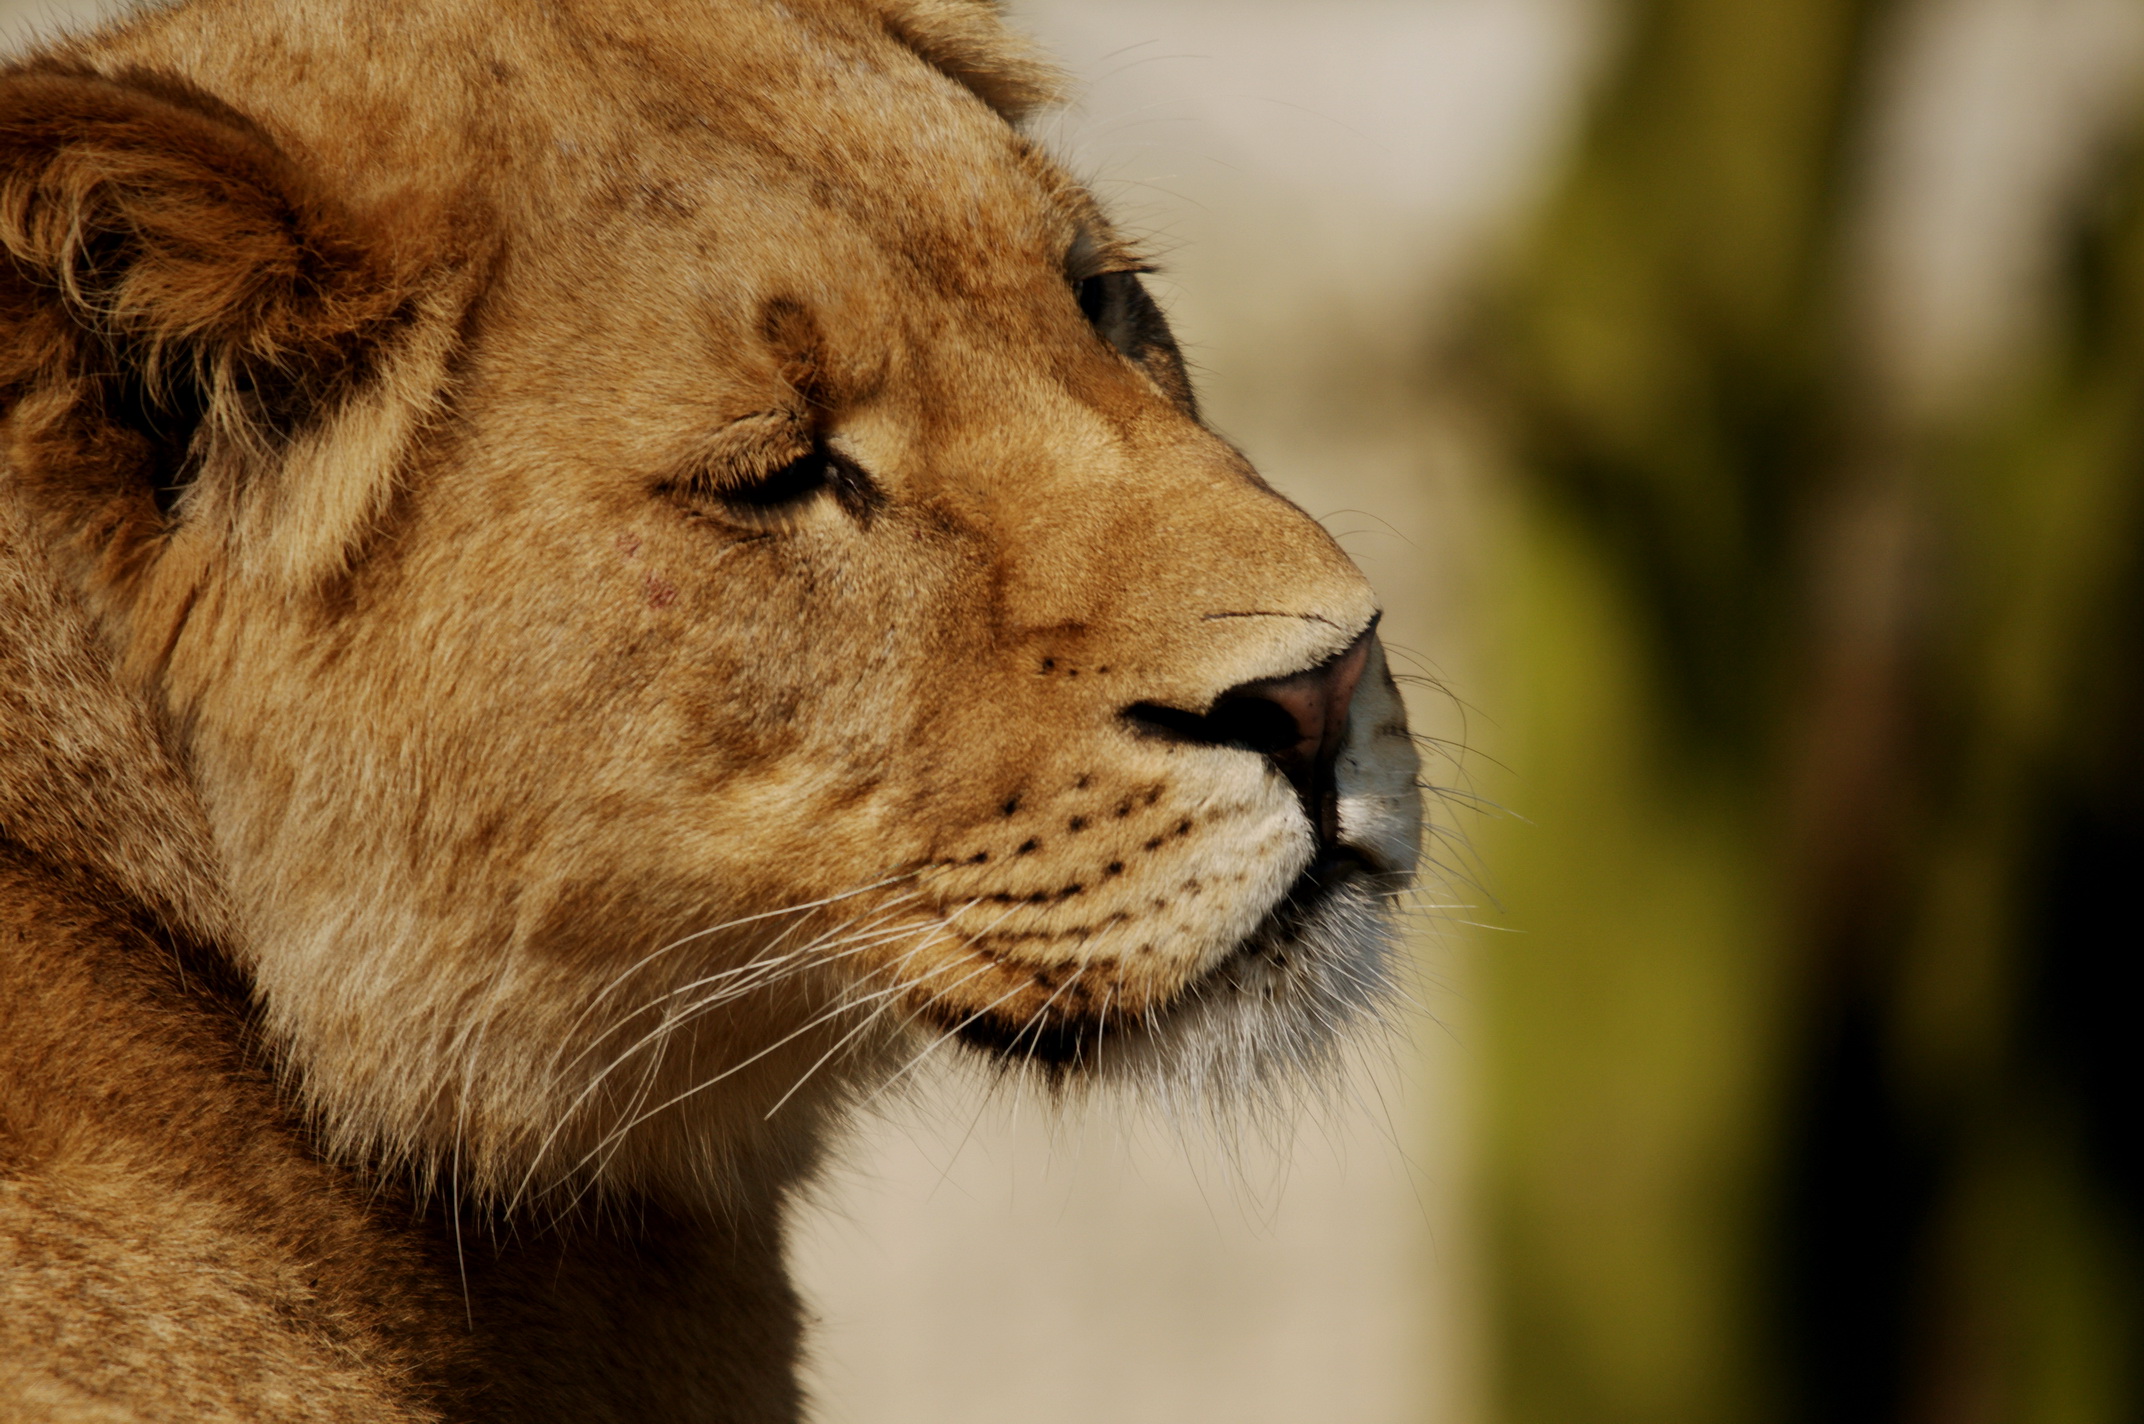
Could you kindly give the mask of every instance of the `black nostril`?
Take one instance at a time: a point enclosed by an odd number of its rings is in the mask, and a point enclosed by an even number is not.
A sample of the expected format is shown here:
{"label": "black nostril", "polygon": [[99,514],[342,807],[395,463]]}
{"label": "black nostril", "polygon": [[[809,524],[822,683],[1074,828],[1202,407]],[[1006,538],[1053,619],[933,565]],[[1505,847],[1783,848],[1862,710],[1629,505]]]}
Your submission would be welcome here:
{"label": "black nostril", "polygon": [[1275,758],[1293,750],[1303,737],[1294,715],[1273,701],[1255,697],[1233,696],[1221,699],[1210,712],[1204,715],[1150,703],[1136,704],[1123,710],[1122,716],[1141,730],[1198,745],[1232,747]]}
{"label": "black nostril", "polygon": [[1367,662],[1372,632],[1367,630],[1346,649],[1320,665],[1289,677],[1246,683],[1224,692],[1204,714],[1151,703],[1133,704],[1120,714],[1139,731],[1197,745],[1238,748],[1262,755],[1294,785],[1322,845],[1334,845],[1338,836],[1337,794],[1332,767],[1346,733],[1347,718],[1354,691]]}
{"label": "black nostril", "polygon": [[1272,757],[1280,757],[1294,752],[1304,739],[1305,733],[1294,712],[1282,703],[1257,695],[1234,695],[1221,698],[1206,718],[1220,742]]}

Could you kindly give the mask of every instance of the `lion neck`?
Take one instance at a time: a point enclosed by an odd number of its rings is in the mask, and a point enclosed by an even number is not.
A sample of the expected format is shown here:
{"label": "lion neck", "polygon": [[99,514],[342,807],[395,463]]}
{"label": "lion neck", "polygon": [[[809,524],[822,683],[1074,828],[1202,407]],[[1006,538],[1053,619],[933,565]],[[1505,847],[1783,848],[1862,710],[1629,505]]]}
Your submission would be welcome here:
{"label": "lion neck", "polygon": [[0,478],[0,834],[57,870],[87,873],[124,894],[157,921],[195,942],[222,943],[230,937],[231,917],[206,817],[148,706],[121,686],[85,611],[50,568],[36,531],[8,481]]}

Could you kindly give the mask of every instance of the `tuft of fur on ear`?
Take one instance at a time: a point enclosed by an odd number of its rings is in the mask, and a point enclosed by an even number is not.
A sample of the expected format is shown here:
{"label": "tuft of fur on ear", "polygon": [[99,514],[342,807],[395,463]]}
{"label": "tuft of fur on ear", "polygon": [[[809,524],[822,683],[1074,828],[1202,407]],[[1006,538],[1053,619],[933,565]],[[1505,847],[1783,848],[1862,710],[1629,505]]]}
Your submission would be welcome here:
{"label": "tuft of fur on ear", "polygon": [[378,339],[406,313],[407,289],[348,215],[256,126],[219,102],[166,78],[27,69],[0,76],[0,356],[0,411],[5,414],[10,471],[40,507],[108,561],[125,556],[110,545],[161,529],[177,494],[218,451],[241,454],[272,448],[359,377]]}
{"label": "tuft of fur on ear", "polygon": [[1009,121],[1017,123],[1039,109],[1061,101],[1068,86],[1064,74],[1027,41],[1005,25],[996,0],[872,0],[892,35],[933,65],[971,90]]}

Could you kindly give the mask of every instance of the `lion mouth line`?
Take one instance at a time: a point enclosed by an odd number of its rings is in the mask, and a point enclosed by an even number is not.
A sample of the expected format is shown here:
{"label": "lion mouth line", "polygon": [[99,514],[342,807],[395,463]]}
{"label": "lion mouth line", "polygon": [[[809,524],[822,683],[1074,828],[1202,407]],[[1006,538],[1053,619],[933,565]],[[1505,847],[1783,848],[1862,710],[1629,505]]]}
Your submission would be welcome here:
{"label": "lion mouth line", "polygon": [[1255,928],[1229,952],[1160,1008],[1112,1012],[1106,995],[1098,1009],[1072,1003],[1018,1016],[989,1011],[963,1014],[950,1009],[939,1014],[939,1027],[970,1047],[999,1060],[1033,1064],[1058,1077],[1090,1071],[1098,1065],[1105,1045],[1167,1033],[1172,1019],[1204,991],[1230,980],[1247,966],[1262,960],[1270,969],[1283,969],[1309,923],[1344,887],[1374,879],[1379,872],[1366,855],[1350,846],[1327,846],[1278,899]]}

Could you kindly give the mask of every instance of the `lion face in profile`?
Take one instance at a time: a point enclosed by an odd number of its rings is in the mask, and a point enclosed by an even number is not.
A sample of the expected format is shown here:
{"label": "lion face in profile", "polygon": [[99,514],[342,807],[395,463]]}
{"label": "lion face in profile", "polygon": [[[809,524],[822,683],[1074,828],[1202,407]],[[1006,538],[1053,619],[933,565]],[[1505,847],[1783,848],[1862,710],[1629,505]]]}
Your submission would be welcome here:
{"label": "lion face in profile", "polygon": [[0,230],[17,263],[8,461],[132,683],[162,712],[207,812],[264,1025],[305,1101],[344,1151],[455,1171],[467,1190],[510,1201],[607,1181],[694,1197],[779,1184],[804,1169],[829,1111],[880,1090],[941,1041],[1067,1082],[1131,1078],[1230,1098],[1323,1060],[1383,996],[1391,901],[1418,853],[1416,761],[1377,638],[1374,595],[1335,543],[1205,424],[1138,260],[1088,195],[1013,124],[1048,80],[979,4],[818,0],[472,7],[399,0],[328,20],[260,0],[155,13],[10,83]]}

